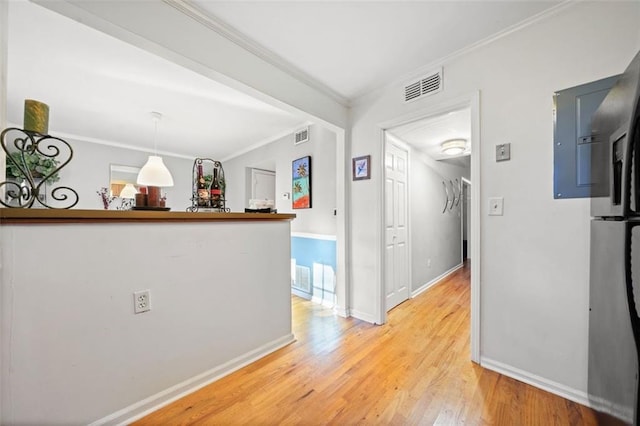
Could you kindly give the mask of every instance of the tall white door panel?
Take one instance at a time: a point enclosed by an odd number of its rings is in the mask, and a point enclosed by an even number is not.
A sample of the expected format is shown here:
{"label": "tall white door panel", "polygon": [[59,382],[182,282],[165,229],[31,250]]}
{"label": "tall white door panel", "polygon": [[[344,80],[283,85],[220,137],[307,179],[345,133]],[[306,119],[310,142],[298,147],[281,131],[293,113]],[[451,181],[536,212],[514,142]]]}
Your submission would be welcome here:
{"label": "tall white door panel", "polygon": [[385,278],[386,311],[388,311],[409,298],[409,264],[407,218],[408,220],[407,205],[408,152],[387,140],[385,152]]}

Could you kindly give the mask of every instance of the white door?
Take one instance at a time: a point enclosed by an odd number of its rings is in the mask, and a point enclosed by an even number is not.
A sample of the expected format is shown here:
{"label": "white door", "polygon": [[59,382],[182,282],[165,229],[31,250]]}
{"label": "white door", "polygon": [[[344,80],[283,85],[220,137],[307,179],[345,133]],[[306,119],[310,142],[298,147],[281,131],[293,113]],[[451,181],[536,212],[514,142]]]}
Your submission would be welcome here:
{"label": "white door", "polygon": [[409,270],[407,236],[407,195],[408,155],[407,151],[387,141],[385,152],[385,278],[386,312],[409,298]]}
{"label": "white door", "polygon": [[275,201],[275,172],[257,169],[252,169],[252,184],[251,199],[264,200],[271,200]]}

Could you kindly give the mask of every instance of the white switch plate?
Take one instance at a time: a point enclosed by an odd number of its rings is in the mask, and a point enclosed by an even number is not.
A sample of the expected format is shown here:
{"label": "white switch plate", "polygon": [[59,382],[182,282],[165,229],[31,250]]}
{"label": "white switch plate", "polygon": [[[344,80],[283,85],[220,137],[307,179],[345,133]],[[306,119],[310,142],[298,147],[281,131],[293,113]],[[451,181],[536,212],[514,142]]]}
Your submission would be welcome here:
{"label": "white switch plate", "polygon": [[503,214],[503,197],[491,197],[493,198],[489,198],[489,215],[496,216],[502,216]]}
{"label": "white switch plate", "polygon": [[510,143],[506,143],[504,144],[496,145],[496,160],[497,162],[510,160]]}

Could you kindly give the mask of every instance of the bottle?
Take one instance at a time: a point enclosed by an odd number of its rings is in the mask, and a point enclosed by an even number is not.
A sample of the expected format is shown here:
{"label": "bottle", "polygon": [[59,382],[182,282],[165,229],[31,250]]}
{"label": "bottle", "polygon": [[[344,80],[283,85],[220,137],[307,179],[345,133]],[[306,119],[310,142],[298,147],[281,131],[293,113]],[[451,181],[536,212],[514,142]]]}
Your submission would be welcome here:
{"label": "bottle", "polygon": [[203,173],[203,169],[201,164],[198,164],[197,180],[196,184],[197,190],[197,205],[201,207],[207,207],[209,204],[209,193],[206,187],[205,181]]}
{"label": "bottle", "polygon": [[210,193],[211,205],[214,208],[221,208],[221,191],[218,176],[218,169],[214,167],[213,172],[213,177],[210,189]]}

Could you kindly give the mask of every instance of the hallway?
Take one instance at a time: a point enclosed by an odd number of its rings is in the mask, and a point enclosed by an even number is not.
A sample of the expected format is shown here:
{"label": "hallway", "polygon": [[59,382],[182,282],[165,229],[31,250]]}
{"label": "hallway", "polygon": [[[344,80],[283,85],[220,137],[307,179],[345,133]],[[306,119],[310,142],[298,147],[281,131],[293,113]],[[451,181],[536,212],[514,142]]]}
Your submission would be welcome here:
{"label": "hallway", "polygon": [[461,424],[536,425],[598,425],[596,414],[588,408],[480,367],[469,360],[469,280],[470,268],[469,263],[424,293],[399,305],[389,313],[389,322],[383,326],[375,326],[358,320],[335,317],[331,310],[296,297],[292,298],[294,331],[296,342],[142,419],[138,425],[181,424],[386,424],[426,424],[455,425]]}

